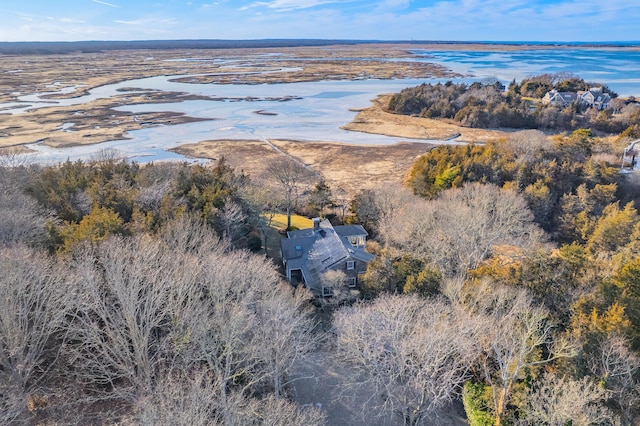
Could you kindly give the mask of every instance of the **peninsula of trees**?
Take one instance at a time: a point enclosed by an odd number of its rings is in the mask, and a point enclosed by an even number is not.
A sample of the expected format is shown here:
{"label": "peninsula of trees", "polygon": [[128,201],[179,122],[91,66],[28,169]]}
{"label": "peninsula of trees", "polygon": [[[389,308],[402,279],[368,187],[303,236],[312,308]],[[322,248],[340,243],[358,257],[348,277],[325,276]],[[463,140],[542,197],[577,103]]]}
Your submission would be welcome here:
{"label": "peninsula of trees", "polygon": [[[597,83],[588,83],[578,77],[546,74],[525,79],[518,84],[514,79],[505,92],[503,85],[498,82],[478,82],[468,85],[461,83],[427,84],[405,89],[392,97],[387,108],[391,112],[429,118],[448,119],[465,127],[489,128],[535,129],[557,131],[572,131],[581,128],[590,128],[595,132],[617,134],[623,132],[628,135],[639,137],[640,107],[633,98],[625,100],[617,98],[617,94]],[[601,88],[603,93],[609,96],[612,100],[605,108],[595,108],[575,98],[566,104],[544,103],[543,98],[547,93],[553,91],[576,94],[581,91],[586,91],[595,87]]]}

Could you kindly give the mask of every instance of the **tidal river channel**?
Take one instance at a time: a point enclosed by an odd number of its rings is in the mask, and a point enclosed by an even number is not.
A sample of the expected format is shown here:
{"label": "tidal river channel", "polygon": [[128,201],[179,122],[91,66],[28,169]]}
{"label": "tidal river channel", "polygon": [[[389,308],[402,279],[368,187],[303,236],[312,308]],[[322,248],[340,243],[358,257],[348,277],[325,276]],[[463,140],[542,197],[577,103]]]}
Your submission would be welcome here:
{"label": "tidal river channel", "polygon": [[[132,87],[143,90],[173,91],[228,99],[223,101],[205,100],[186,101],[174,103],[144,104],[117,107],[134,115],[145,112],[169,111],[180,112],[192,117],[210,119],[205,121],[167,126],[151,127],[129,132],[129,140],[113,141],[93,145],[62,148],[52,148],[42,144],[33,144],[28,146],[37,151],[34,159],[39,162],[57,162],[91,157],[97,150],[114,149],[126,157],[142,162],[185,158],[167,150],[182,144],[217,139],[259,140],[272,139],[336,142],[355,144],[391,144],[405,139],[347,131],[339,128],[351,121],[356,113],[352,109],[370,106],[370,101],[379,94],[397,92],[406,87],[417,85],[430,80],[380,80],[334,81],[276,84],[245,85],[239,84],[226,85],[181,83],[172,81],[180,76],[163,76],[123,82],[94,89],[89,95],[60,101],[59,105],[77,105],[97,99],[121,95],[118,89]],[[39,106],[35,97],[30,96],[31,108]],[[22,113],[17,109],[9,112]]]}
{"label": "tidal river channel", "polygon": [[[56,105],[80,105],[94,100],[122,95],[122,89],[135,88],[144,91],[171,91],[225,99],[122,106],[117,108],[133,115],[146,112],[173,111],[208,120],[193,123],[145,128],[129,132],[127,140],[111,141],[93,145],[54,149],[41,144],[30,145],[36,152],[33,160],[41,163],[90,158],[95,152],[106,149],[115,149],[124,156],[142,162],[185,158],[168,150],[181,144],[220,139],[256,140],[275,139],[334,142],[357,144],[391,144],[405,139],[347,131],[340,128],[355,117],[355,109],[369,106],[371,100],[380,94],[398,92],[404,88],[424,83],[435,83],[446,79],[363,80],[248,85],[244,84],[205,84],[181,83],[173,80],[185,76],[162,76],[127,81],[95,88],[88,95],[55,101]],[[640,96],[640,50],[594,49],[549,49],[501,51],[413,51],[415,61],[434,62],[460,73],[472,76],[457,81],[471,82],[481,78],[494,77],[507,84],[512,80],[543,73],[566,73],[607,85],[622,96]],[[51,100],[43,100],[42,94],[32,94],[19,98],[23,104],[11,105],[0,105],[4,112],[20,114],[30,109],[53,105]],[[73,122],[63,123],[63,128],[72,128]],[[452,143],[449,141],[424,141],[432,143]]]}

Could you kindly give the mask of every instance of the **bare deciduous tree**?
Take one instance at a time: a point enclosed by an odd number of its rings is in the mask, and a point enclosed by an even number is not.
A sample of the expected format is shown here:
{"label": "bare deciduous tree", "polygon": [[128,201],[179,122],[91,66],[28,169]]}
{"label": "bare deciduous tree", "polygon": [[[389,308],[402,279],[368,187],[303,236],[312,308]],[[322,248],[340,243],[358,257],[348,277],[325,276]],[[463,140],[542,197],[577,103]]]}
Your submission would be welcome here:
{"label": "bare deciduous tree", "polygon": [[[549,322],[547,313],[544,309],[533,306],[533,302],[525,290],[516,290],[508,288],[489,288],[489,286],[480,286],[473,289],[470,297],[476,304],[470,303],[477,316],[476,321],[484,324],[484,330],[481,335],[482,353],[480,359],[480,364],[486,380],[493,392],[494,412],[496,419],[496,426],[500,425],[509,403],[515,386],[522,377],[527,369],[548,363],[560,358],[575,356],[575,349],[571,344],[557,339],[554,341],[552,333],[554,326]],[[547,350],[543,354],[539,353],[543,348]]]}
{"label": "bare deciduous tree", "polygon": [[135,201],[145,210],[150,210],[157,213],[160,212],[163,198],[170,193],[172,186],[172,182],[176,179],[179,169],[175,164],[167,163],[157,163],[150,167],[145,167],[141,169],[136,179],[138,194]]}
{"label": "bare deciduous tree", "polygon": [[330,301],[325,302],[337,305],[343,303],[351,298],[354,302],[356,297],[352,297],[350,291],[351,290],[348,286],[346,274],[341,270],[328,269],[320,275],[320,285],[323,287],[330,288],[332,296]]}
{"label": "bare deciduous tree", "polygon": [[527,403],[522,409],[523,416],[526,420],[525,424],[532,425],[564,426],[569,424],[574,426],[607,425],[619,425],[619,419],[605,406],[608,398],[608,392],[596,384],[589,381],[587,377],[579,381],[555,377],[551,374],[546,374],[537,381],[532,389],[528,394]]}
{"label": "bare deciduous tree", "polygon": [[196,258],[183,255],[148,237],[136,237],[131,239],[111,238],[91,251],[77,255],[75,270],[78,290],[81,294],[73,320],[69,325],[74,344],[69,346],[68,353],[80,381],[86,384],[104,384],[110,388],[108,396],[133,402],[137,398],[150,392],[155,382],[155,377],[166,361],[167,352],[171,345],[170,333],[174,320],[191,307],[201,295],[196,285],[198,281],[198,263]]}
{"label": "bare deciduous tree", "polygon": [[7,147],[0,149],[0,167],[7,168],[15,168],[29,165],[33,162],[35,155],[32,151],[23,147],[17,146],[19,147]]}
{"label": "bare deciduous tree", "polygon": [[253,333],[252,345],[257,357],[262,364],[263,374],[272,383],[274,398],[279,399],[283,396],[285,388],[290,383],[289,378],[294,367],[299,363],[303,362],[305,358],[317,345],[322,335],[315,329],[315,325],[310,316],[309,303],[312,294],[304,289],[297,289],[295,294],[290,286],[281,283],[274,286],[271,290],[264,293],[260,301],[256,303],[254,311],[257,318],[257,325]]}
{"label": "bare deciduous tree", "polygon": [[344,222],[345,217],[351,203],[352,197],[345,189],[341,187],[337,187],[333,192],[333,198],[335,209],[340,220],[340,221]]}
{"label": "bare deciduous tree", "polygon": [[303,190],[309,186],[316,175],[300,162],[288,156],[279,156],[268,164],[265,170],[265,174],[267,178],[275,182],[281,189],[283,193],[283,206],[287,215],[287,228],[291,227],[291,214],[295,209],[302,194]]}
{"label": "bare deciduous tree", "polygon": [[636,377],[640,367],[640,357],[632,351],[626,338],[618,335],[612,335],[605,338],[598,346],[596,356],[586,359],[590,371],[594,376],[600,378],[619,406],[623,415],[623,419],[630,424],[635,413],[640,407],[640,383]]}
{"label": "bare deciduous tree", "polygon": [[553,143],[549,137],[539,130],[523,130],[510,134],[507,140],[507,145],[517,154],[519,161],[525,161],[523,162],[533,161],[535,158],[542,150],[553,148]]}
{"label": "bare deciduous tree", "polygon": [[103,148],[93,153],[90,157],[90,161],[98,164],[105,163],[115,163],[121,161],[126,158],[125,154],[117,149],[109,148]]}
{"label": "bare deciduous tree", "polygon": [[438,199],[429,201],[416,198],[412,203],[400,209],[383,237],[398,248],[429,259],[439,266],[445,276],[465,274],[467,270],[475,267],[483,260],[487,258],[495,247],[501,245],[511,245],[527,248],[539,244],[543,239],[543,233],[533,222],[533,217],[524,199],[515,192],[501,189],[495,186],[472,183],[462,188],[444,191]]}
{"label": "bare deciduous tree", "polygon": [[133,413],[125,419],[125,424],[136,425],[160,426],[165,425],[184,425],[203,426],[221,424],[221,420],[218,414],[218,385],[215,377],[207,377],[207,374],[199,373],[192,376],[178,373],[173,375],[170,373],[161,379],[151,394],[138,399],[135,404]]}
{"label": "bare deciduous tree", "polygon": [[282,282],[270,262],[243,252],[234,252],[224,256],[213,255],[204,259],[203,279],[206,297],[202,305],[185,313],[178,323],[182,333],[175,336],[185,344],[178,348],[180,357],[189,365],[207,369],[219,382],[219,401],[223,422],[228,425],[233,424],[234,409],[232,398],[234,392],[244,394],[262,387],[272,387],[277,398],[281,395],[292,365],[313,348],[312,332],[313,325],[305,311],[305,297],[292,295],[292,288]]}
{"label": "bare deciduous tree", "polygon": [[28,395],[39,388],[56,364],[60,349],[65,339],[65,317],[69,312],[70,302],[73,298],[73,288],[64,284],[64,276],[48,258],[29,249],[17,247],[10,249],[0,247],[0,423],[9,424],[12,420],[25,413]]}
{"label": "bare deciduous tree", "polygon": [[[97,399],[114,400],[136,409],[132,422],[153,423],[159,414],[181,406],[203,424],[220,423],[227,425],[246,424],[256,414],[268,424],[283,424],[297,418],[316,424],[323,418],[313,410],[301,410],[284,399],[293,366],[315,347],[317,337],[308,310],[309,294],[283,283],[270,261],[243,251],[230,251],[203,223],[184,217],[166,225],[157,236],[113,237],[98,244],[79,246],[66,258],[59,258],[57,263],[24,248],[0,248],[0,423],[7,423],[25,413],[29,393],[41,385],[58,358],[66,362],[59,369],[69,386],[80,389],[67,402],[77,397],[87,404]],[[248,396],[272,394],[258,404]],[[160,406],[156,412],[149,404]]]}
{"label": "bare deciduous tree", "polygon": [[289,426],[293,425],[318,426],[324,424],[325,415],[315,407],[300,407],[291,402],[270,396],[260,399],[245,396],[239,393],[234,393],[229,396],[229,404],[232,408],[230,417],[231,423],[224,423],[219,405],[219,384],[215,378],[201,372],[193,376],[168,377],[159,383],[153,394],[138,401],[133,414],[124,419],[126,425],[165,426],[184,425],[203,426],[227,424],[231,426]]}
{"label": "bare deciduous tree", "polygon": [[234,425],[243,426],[289,426],[293,425],[320,426],[325,424],[326,420],[326,415],[318,407],[300,407],[295,404],[283,399],[277,399],[272,396],[268,396],[262,399],[245,399],[244,403],[237,404],[238,409],[235,416],[235,421]]}
{"label": "bare deciduous tree", "polygon": [[372,190],[372,202],[375,209],[377,218],[376,223],[376,227],[381,238],[383,238],[385,248],[388,247],[391,234],[394,232],[394,226],[398,216],[400,216],[403,209],[408,208],[412,205],[412,201],[415,201],[416,197],[411,194],[407,189],[394,185],[390,185]]}
{"label": "bare deciduous tree", "polygon": [[32,245],[42,241],[45,237],[45,226],[47,222],[53,220],[52,215],[44,209],[39,207],[36,201],[24,193],[20,183],[20,170],[0,168],[0,218],[0,245],[6,245],[20,243]]}
{"label": "bare deciduous tree", "polygon": [[255,218],[257,221],[256,225],[260,230],[263,241],[265,256],[269,257],[269,237],[272,231],[273,220],[277,213],[281,211],[282,205],[282,201],[278,196],[277,191],[271,186],[264,184],[250,184],[242,186],[242,195],[252,213],[251,217]]}
{"label": "bare deciduous tree", "polygon": [[354,389],[367,389],[368,399],[363,410],[378,408],[384,413],[394,413],[403,424],[410,425],[421,424],[429,414],[453,399],[457,391],[465,379],[476,352],[474,340],[474,323],[460,316],[464,314],[441,301],[429,301],[413,296],[400,296],[382,295],[369,305],[362,303],[350,308],[344,308],[337,312],[333,322],[337,335],[339,357],[354,372],[353,381]]}
{"label": "bare deciduous tree", "polygon": [[[160,238],[145,236],[111,239],[76,254],[73,263],[78,288],[82,296],[70,324],[73,344],[68,345],[68,355],[81,383],[107,386],[102,397],[123,400],[135,405],[154,400],[162,390],[162,382],[205,374],[210,382],[198,384],[215,404],[215,421],[228,425],[236,425],[237,402],[234,398],[272,390],[276,400],[282,396],[292,365],[314,348],[313,324],[306,310],[308,297],[301,291],[297,294],[283,282],[269,261],[242,251],[228,251],[202,222],[182,218],[167,225],[160,233]],[[186,395],[195,390],[183,386],[173,403],[191,404]],[[153,418],[153,409],[143,407],[142,411]],[[205,407],[202,416],[211,411]]]}
{"label": "bare deciduous tree", "polygon": [[196,255],[206,255],[212,252],[219,253],[225,251],[227,247],[210,227],[206,225],[205,220],[185,214],[177,218],[172,220],[163,226],[159,233],[160,239],[167,245],[169,250],[175,250],[179,253],[188,253]]}
{"label": "bare deciduous tree", "polygon": [[227,198],[224,205],[220,210],[219,214],[220,220],[223,230],[223,236],[231,243],[237,241],[241,236],[244,223],[247,218],[239,204]]}

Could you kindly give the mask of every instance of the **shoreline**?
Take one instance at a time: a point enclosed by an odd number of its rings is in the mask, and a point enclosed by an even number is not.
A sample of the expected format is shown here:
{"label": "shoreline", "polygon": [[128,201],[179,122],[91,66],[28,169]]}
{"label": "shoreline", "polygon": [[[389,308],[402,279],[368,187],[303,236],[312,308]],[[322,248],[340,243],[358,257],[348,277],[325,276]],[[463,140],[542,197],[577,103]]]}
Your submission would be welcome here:
{"label": "shoreline", "polygon": [[[438,65],[401,59],[414,57],[405,49],[408,45],[344,45],[330,50],[325,47],[295,48],[261,48],[229,50],[211,50],[185,49],[156,51],[142,50],[110,51],[103,53],[81,53],[23,56],[1,55],[0,71],[5,77],[0,83],[0,104],[30,105],[19,100],[25,95],[47,93],[43,102],[64,99],[74,99],[102,86],[149,77],[194,75],[193,82],[216,84],[253,84],[380,79],[454,77],[459,75]],[[127,138],[127,131],[141,129],[139,122],[132,122],[131,114],[125,114],[113,108],[125,105],[176,102],[198,97],[191,96],[181,97],[179,93],[161,92],[133,93],[124,91],[116,97],[70,106],[51,105],[15,114],[0,110],[0,147],[25,145],[41,141],[52,147],[87,145]],[[164,125],[179,124],[199,119],[169,112],[146,114],[138,120],[149,125]],[[399,61],[384,62],[385,58],[399,58]],[[74,123],[74,127],[64,128],[65,123]],[[286,70],[275,74],[272,70]],[[368,61],[361,58],[380,59]],[[279,55],[266,56],[271,53]]]}
{"label": "shoreline", "polygon": [[[395,43],[391,42],[297,47],[261,47],[230,49],[211,49],[183,48],[164,50],[136,49],[99,52],[39,55],[0,55],[3,59],[0,71],[6,76],[0,84],[0,103],[11,103],[28,94],[50,92],[42,101],[73,98],[101,86],[140,78],[164,76],[174,77],[192,75],[188,79],[195,83],[226,84],[257,84],[376,79],[424,78],[461,76],[442,66],[427,62],[412,62],[413,50],[510,51],[529,49],[592,49],[639,50],[640,46],[615,47],[588,44],[578,45],[445,42],[441,43]],[[124,87],[117,96],[72,106],[53,105],[17,114],[0,111],[0,147],[21,146],[39,142],[52,147],[81,146],[128,139],[127,132],[151,126],[169,126],[198,121],[215,120],[215,118],[197,118],[170,111],[136,114],[119,111],[115,107],[128,105],[161,103],[203,99],[208,100],[231,101],[235,99],[203,97],[176,92],[150,91],[135,93],[131,87]],[[398,115],[386,112],[389,94],[376,96],[368,107],[352,109],[356,113],[351,122],[339,125],[341,129],[362,133],[389,136],[420,143],[436,140],[464,143],[489,141],[506,137],[516,129],[475,129],[462,127],[450,121]],[[273,112],[256,107],[253,113],[263,117],[273,116]]]}
{"label": "shoreline", "polygon": [[478,129],[464,127],[444,121],[389,113],[385,108],[393,94],[383,94],[374,99],[370,107],[354,109],[358,113],[352,122],[340,127],[345,130],[396,137],[415,139],[448,141],[455,140],[459,142],[470,143],[476,142],[480,143],[504,138],[515,131],[504,129]]}

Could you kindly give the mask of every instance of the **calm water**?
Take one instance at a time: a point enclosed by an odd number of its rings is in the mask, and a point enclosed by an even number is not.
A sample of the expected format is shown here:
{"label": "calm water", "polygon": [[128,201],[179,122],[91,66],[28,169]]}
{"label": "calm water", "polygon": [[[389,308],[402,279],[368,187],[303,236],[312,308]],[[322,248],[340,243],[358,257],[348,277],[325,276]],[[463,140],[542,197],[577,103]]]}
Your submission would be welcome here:
{"label": "calm water", "polygon": [[[427,82],[437,82],[443,80],[385,80],[329,81],[306,83],[247,85],[236,84],[230,85],[180,83],[170,81],[176,77],[162,76],[128,81],[95,88],[88,95],[59,101],[58,105],[79,105],[98,99],[122,95],[116,90],[126,87],[134,87],[147,90],[175,91],[215,97],[237,98],[233,101],[187,101],[178,103],[126,106],[118,108],[134,115],[142,112],[169,111],[183,112],[191,116],[211,119],[211,121],[150,128],[129,132],[130,140],[107,142],[91,146],[56,149],[37,144],[31,146],[38,151],[33,161],[52,162],[91,157],[97,150],[116,149],[126,156],[141,161],[149,161],[184,158],[165,150],[179,145],[213,139],[291,139],[305,141],[327,141],[360,144],[391,144],[407,138],[396,138],[346,131],[339,128],[352,120],[356,113],[349,109],[369,106],[371,100],[379,94],[397,92],[404,88]],[[600,49],[527,50],[503,52],[487,51],[431,51],[415,50],[416,61],[435,62],[462,74],[475,76],[458,80],[468,82],[489,77],[495,77],[506,83],[536,74],[565,72],[577,75],[588,81],[596,81],[607,85],[623,96],[640,96],[640,52]],[[30,105],[0,104],[0,109],[20,115],[30,108],[51,106],[40,99],[41,94],[30,94],[19,98]],[[267,98],[286,96],[300,98],[284,102],[274,101]],[[72,131],[72,123],[66,123],[60,131]],[[268,115],[255,114],[258,109],[272,114]],[[247,97],[258,98],[250,101],[243,99]]]}
{"label": "calm water", "polygon": [[[119,87],[175,91],[218,97],[239,98],[251,97],[256,100],[211,101],[203,100],[172,103],[122,106],[116,109],[129,112],[134,115],[145,112],[172,111],[185,113],[193,117],[211,119],[207,121],[177,125],[153,127],[129,132],[130,140],[106,142],[89,146],[56,149],[35,143],[29,146],[38,151],[33,160],[40,162],[57,162],[91,157],[97,150],[116,149],[129,158],[142,162],[183,158],[166,150],[183,144],[215,139],[290,139],[304,141],[325,141],[358,144],[391,144],[408,138],[398,138],[347,131],[339,128],[351,121],[356,115],[352,108],[367,107],[378,94],[398,92],[404,88],[420,84],[426,80],[387,80],[331,81],[307,83],[249,85],[225,85],[180,83],[169,81],[176,76],[140,79],[102,87],[81,98],[63,100],[62,105],[78,105],[92,100],[116,95]],[[297,98],[284,102],[268,98],[293,96]],[[68,122],[62,132],[74,129]],[[270,115],[256,114],[257,110],[266,112]],[[435,141],[415,140],[432,143]]]}
{"label": "calm water", "polygon": [[600,49],[558,49],[520,50],[504,52],[486,51],[431,51],[417,50],[413,51],[421,60],[439,64],[462,74],[470,74],[479,78],[495,77],[507,83],[514,79],[519,81],[526,77],[547,73],[567,73],[574,74],[586,80],[605,84],[620,95],[640,97],[640,51],[599,48]]}

